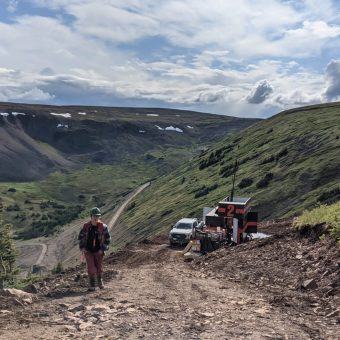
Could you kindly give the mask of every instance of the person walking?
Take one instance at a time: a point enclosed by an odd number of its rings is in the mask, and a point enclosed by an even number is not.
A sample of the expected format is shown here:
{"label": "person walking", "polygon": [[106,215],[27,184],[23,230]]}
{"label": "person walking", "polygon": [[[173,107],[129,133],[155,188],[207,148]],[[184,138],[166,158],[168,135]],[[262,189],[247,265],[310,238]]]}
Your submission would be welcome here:
{"label": "person walking", "polygon": [[78,241],[79,239],[79,248],[83,253],[86,260],[89,279],[89,291],[95,291],[96,283],[96,279],[99,288],[104,290],[104,286],[102,278],[103,270],[103,262],[104,252],[108,249],[111,239],[107,225],[100,220],[101,212],[98,207],[93,207],[90,212],[91,219],[89,222],[85,223],[79,234]]}

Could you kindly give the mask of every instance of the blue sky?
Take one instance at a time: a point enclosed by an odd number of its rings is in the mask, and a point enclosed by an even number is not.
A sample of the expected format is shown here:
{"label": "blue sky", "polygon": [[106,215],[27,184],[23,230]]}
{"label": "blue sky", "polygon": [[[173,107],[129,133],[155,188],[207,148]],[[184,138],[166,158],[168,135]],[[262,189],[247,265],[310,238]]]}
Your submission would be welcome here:
{"label": "blue sky", "polygon": [[267,117],[282,110],[299,106],[340,100],[340,1],[322,0],[241,0],[237,1],[221,0],[34,0],[1,0],[0,5],[0,101],[6,101],[64,105],[68,104],[91,105],[161,107],[186,109],[245,117]]}

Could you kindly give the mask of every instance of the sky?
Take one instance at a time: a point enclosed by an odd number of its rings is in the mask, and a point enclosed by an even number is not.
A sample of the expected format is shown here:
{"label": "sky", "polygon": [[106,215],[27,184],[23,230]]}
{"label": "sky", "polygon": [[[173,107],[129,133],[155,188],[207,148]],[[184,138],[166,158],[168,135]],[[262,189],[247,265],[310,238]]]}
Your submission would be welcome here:
{"label": "sky", "polygon": [[340,0],[216,0],[212,1],[202,0],[0,0],[0,101],[64,105],[85,105],[177,108],[242,117],[258,117],[265,118],[286,109],[313,104],[340,100]]}

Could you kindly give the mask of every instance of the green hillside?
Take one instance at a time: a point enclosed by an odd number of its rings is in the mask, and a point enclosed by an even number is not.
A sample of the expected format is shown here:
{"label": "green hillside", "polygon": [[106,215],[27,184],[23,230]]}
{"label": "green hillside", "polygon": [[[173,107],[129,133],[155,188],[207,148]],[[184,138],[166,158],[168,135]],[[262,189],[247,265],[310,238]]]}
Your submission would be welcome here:
{"label": "green hillside", "polygon": [[260,220],[297,215],[305,209],[313,207],[319,203],[331,203],[340,199],[339,181],[340,177],[340,103],[332,103],[301,108],[283,112],[264,121],[259,122],[237,134],[217,144],[202,155],[168,175],[160,178],[135,201],[135,206],[126,213],[123,223],[125,232],[115,242],[120,246],[129,241],[136,241],[169,229],[176,220],[182,217],[194,216],[201,217],[203,206],[213,206],[220,200],[230,194],[231,190],[233,164],[237,158],[239,165],[236,182],[236,194],[242,196],[252,196],[254,208],[259,211]]}
{"label": "green hillside", "polygon": [[17,237],[27,239],[42,236],[48,236],[59,230],[64,225],[78,218],[88,216],[89,207],[100,206],[104,212],[113,209],[124,197],[128,193],[157,174],[155,168],[142,163],[130,163],[119,166],[100,165],[96,166],[88,166],[83,169],[69,173],[55,172],[42,181],[23,183],[0,183],[0,212],[2,211],[5,222],[12,223]]}
{"label": "green hillside", "polygon": [[4,213],[5,222],[13,224],[17,237],[26,238],[51,235],[64,225],[87,214],[89,208],[95,205],[108,209],[116,205],[123,199],[124,195],[149,180],[171,171],[199,154],[224,136],[228,136],[255,123],[259,119],[247,119],[180,110],[149,108],[133,108],[37,105],[12,103],[0,103],[0,193],[0,212]]}

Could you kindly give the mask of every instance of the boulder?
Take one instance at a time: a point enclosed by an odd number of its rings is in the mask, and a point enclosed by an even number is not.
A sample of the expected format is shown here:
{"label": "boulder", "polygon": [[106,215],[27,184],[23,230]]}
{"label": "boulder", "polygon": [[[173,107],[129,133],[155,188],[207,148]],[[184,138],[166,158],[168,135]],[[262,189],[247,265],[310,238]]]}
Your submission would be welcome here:
{"label": "boulder", "polygon": [[13,288],[8,288],[0,290],[0,295],[3,296],[11,298],[20,302],[21,303],[26,304],[30,304],[33,302],[34,298],[33,294],[20,290]]}

